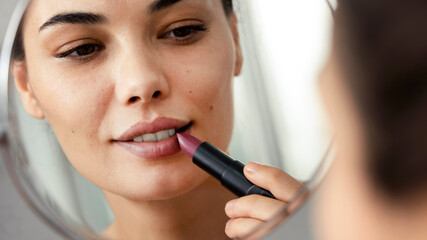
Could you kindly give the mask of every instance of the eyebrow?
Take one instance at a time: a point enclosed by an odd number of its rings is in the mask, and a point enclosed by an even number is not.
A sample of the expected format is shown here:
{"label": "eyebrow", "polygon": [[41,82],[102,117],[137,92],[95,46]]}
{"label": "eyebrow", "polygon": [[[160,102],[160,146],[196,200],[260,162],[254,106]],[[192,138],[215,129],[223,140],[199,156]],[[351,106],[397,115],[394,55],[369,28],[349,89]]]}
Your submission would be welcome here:
{"label": "eyebrow", "polygon": [[171,6],[183,0],[157,0],[150,4],[149,11],[147,11],[151,14],[153,14],[155,12],[162,10]]}
{"label": "eyebrow", "polygon": [[61,24],[83,24],[87,25],[94,24],[104,24],[108,22],[107,18],[103,15],[91,13],[79,12],[74,12],[70,13],[64,13],[56,15],[51,18],[46,22],[39,28],[39,32],[50,26]]}

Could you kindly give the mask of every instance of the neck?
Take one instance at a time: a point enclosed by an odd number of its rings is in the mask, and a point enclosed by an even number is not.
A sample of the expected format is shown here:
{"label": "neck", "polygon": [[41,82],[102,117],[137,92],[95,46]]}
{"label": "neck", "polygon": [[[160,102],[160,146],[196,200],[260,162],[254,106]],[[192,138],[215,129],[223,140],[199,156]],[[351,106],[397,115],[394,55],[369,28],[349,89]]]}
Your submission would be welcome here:
{"label": "neck", "polygon": [[195,189],[188,193],[172,199],[157,201],[133,201],[111,193],[105,192],[105,195],[110,205],[115,216],[115,222],[105,231],[105,236],[114,239],[185,239],[227,239],[224,232],[225,224],[228,219],[225,214],[224,209],[226,202],[235,197],[225,189],[213,178],[209,177],[205,182]]}

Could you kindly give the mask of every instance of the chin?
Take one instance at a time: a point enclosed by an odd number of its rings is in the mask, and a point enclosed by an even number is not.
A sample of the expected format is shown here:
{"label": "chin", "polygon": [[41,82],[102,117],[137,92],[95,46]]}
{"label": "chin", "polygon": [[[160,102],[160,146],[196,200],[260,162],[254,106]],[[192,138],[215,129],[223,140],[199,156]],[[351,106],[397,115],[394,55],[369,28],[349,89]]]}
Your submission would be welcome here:
{"label": "chin", "polygon": [[172,199],[186,194],[196,189],[206,181],[209,177],[208,175],[190,162],[191,166],[182,166],[173,170],[161,168],[159,169],[146,169],[144,175],[135,179],[128,179],[128,187],[124,187],[120,193],[117,193],[121,196],[134,201],[156,201]]}

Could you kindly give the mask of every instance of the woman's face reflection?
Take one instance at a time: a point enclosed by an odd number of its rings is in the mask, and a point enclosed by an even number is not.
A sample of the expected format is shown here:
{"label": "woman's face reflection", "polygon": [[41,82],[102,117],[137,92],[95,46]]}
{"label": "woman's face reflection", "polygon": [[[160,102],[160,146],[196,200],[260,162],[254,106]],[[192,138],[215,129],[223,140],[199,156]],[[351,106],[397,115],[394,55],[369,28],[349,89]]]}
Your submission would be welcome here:
{"label": "woman's face reflection", "polygon": [[69,1],[55,0],[47,1],[35,0],[30,3],[23,27],[25,61],[15,63],[14,70],[17,85],[27,112],[36,118],[46,118],[53,129],[66,155],[76,169],[84,176],[110,194],[134,200],[160,200],[173,198],[193,190],[207,180],[207,175],[193,165],[191,161],[181,152],[177,151],[177,144],[173,137],[156,143],[150,142],[138,143],[133,140],[144,133],[190,126],[185,130],[226,150],[230,141],[233,123],[232,92],[232,78],[240,72],[241,58],[235,19],[225,15],[221,0],[143,1],[139,0],[119,1],[98,0],[94,1],[79,0]]}

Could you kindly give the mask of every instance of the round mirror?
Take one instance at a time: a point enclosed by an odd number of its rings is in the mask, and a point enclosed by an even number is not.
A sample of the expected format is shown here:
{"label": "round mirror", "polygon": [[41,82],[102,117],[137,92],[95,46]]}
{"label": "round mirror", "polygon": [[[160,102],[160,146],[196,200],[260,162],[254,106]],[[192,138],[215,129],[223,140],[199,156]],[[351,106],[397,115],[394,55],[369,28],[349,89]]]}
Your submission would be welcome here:
{"label": "round mirror", "polygon": [[317,84],[317,79],[329,51],[332,20],[330,5],[321,0],[307,2],[281,1],[274,4],[259,0],[250,1],[222,0],[159,0],[111,2],[102,0],[92,1],[19,1],[10,23],[2,48],[0,92],[0,133],[2,153],[14,182],[24,198],[43,219],[69,239],[137,239],[145,238],[220,239],[230,237],[223,231],[229,218],[224,211],[225,203],[237,197],[194,163],[180,148],[176,133],[190,134],[224,152],[243,163],[256,162],[279,169],[300,185],[289,193],[289,198],[274,200],[284,202],[284,207],[251,227],[238,237],[257,238],[289,216],[303,203],[311,189],[315,187],[327,168],[330,157],[331,132],[326,121]]}

